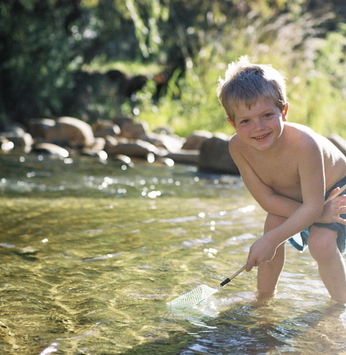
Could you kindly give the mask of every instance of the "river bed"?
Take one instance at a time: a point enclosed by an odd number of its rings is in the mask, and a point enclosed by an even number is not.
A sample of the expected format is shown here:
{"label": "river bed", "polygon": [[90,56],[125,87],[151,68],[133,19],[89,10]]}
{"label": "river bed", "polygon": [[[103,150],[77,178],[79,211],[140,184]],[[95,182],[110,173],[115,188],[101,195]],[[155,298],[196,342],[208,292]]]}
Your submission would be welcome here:
{"label": "river bed", "polygon": [[317,265],[307,252],[301,253],[287,247],[287,260],[275,299],[260,308],[255,305],[256,271],[244,272],[201,305],[177,311],[166,306],[168,302],[202,284],[217,288],[221,282],[245,263],[249,246],[261,235],[265,214],[248,193],[239,176],[200,173],[194,166],[178,165],[174,167],[138,162],[131,168],[115,160],[104,163],[89,157],[79,157],[63,160],[34,155],[0,155],[1,172],[0,181],[0,217],[1,291],[0,346],[1,354],[47,355],[52,354],[91,355],[122,354],[126,355],[259,354],[346,354],[346,309],[332,303],[318,276]]}

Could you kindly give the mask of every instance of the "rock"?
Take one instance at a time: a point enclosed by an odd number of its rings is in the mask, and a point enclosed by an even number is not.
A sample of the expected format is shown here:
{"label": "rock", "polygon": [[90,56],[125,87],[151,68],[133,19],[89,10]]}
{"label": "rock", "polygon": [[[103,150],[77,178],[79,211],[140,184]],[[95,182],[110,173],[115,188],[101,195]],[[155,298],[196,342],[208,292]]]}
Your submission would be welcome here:
{"label": "rock", "polygon": [[330,134],[326,137],[343,153],[346,157],[346,140],[344,139],[340,136],[336,134]]}
{"label": "rock", "polygon": [[104,138],[107,136],[112,136],[116,137],[116,136],[120,135],[121,131],[119,126],[110,121],[102,121],[104,122],[99,122],[94,125],[93,127],[94,137],[100,137]]}
{"label": "rock", "polygon": [[106,145],[106,139],[101,137],[97,137],[94,139],[94,143],[87,148],[91,148],[89,149],[96,151],[104,150],[104,149]]}
{"label": "rock", "polygon": [[136,140],[136,141],[124,143],[120,143],[114,146],[110,147],[106,149],[107,154],[111,157],[121,154],[121,155],[125,155],[131,157],[136,157],[143,158],[147,159],[148,154],[152,154],[162,156],[162,152],[156,147],[150,143],[140,140]]}
{"label": "rock", "polygon": [[127,166],[128,167],[134,167],[134,165],[130,157],[125,155],[119,154],[118,154],[114,156],[113,159],[118,162]]}
{"label": "rock", "polygon": [[3,137],[0,136],[0,151],[7,152],[12,151],[14,147],[14,143],[13,142],[8,140],[7,138]]}
{"label": "rock", "polygon": [[1,137],[8,140],[8,141],[12,142],[13,146],[14,149],[18,149],[22,150],[27,153],[31,151],[31,148],[33,143],[33,139],[31,135],[23,130],[21,127],[13,126],[9,131],[0,133],[0,137]]}
{"label": "rock", "polygon": [[161,163],[169,167],[173,167],[175,164],[174,160],[170,158],[162,157],[158,157],[156,160],[156,162]]}
{"label": "rock", "polygon": [[174,132],[172,128],[168,126],[164,126],[162,127],[158,127],[153,130],[154,133],[160,134],[173,135]]}
{"label": "rock", "polygon": [[16,249],[16,253],[20,255],[36,255],[39,251],[39,249],[35,247],[27,246],[28,247],[19,248],[21,249]]}
{"label": "rock", "polygon": [[116,125],[120,127],[120,130],[124,124],[127,123],[133,123],[133,118],[126,116],[118,116],[116,117],[111,121]]}
{"label": "rock", "polygon": [[14,143],[14,148],[18,148],[22,149],[26,152],[30,152],[33,142],[34,142],[32,137],[29,133],[25,133],[23,136],[19,137],[7,137],[8,139]]}
{"label": "rock", "polygon": [[142,139],[143,136],[147,136],[148,131],[149,133],[149,128],[147,123],[143,121],[143,122],[138,123],[130,122],[125,122],[121,127],[121,131],[120,136],[130,139]]}
{"label": "rock", "polygon": [[239,175],[239,171],[236,165],[230,155],[228,150],[229,138],[231,137],[221,134],[215,134],[213,137],[205,141],[201,146],[198,164],[198,168],[200,171],[222,173],[235,175]]}
{"label": "rock", "polygon": [[190,150],[188,149],[195,150],[199,150],[204,142],[208,139],[212,138],[213,134],[207,131],[194,131],[187,139],[182,148],[183,149]]}
{"label": "rock", "polygon": [[173,135],[173,136],[165,134],[160,134],[152,132],[150,132],[140,137],[142,140],[147,141],[157,147],[163,148],[169,151],[170,152],[178,152],[181,150],[182,146],[185,141],[185,139],[178,137]]}
{"label": "rock", "polygon": [[110,148],[111,148],[115,146],[119,143],[119,140],[116,138],[112,136],[106,136],[105,139],[105,144],[104,148],[106,151]]}
{"label": "rock", "polygon": [[106,161],[108,158],[108,154],[103,150],[96,150],[98,151],[89,148],[85,148],[81,150],[80,154],[86,156],[99,158],[100,161]]}
{"label": "rock", "polygon": [[197,165],[199,161],[200,150],[183,150],[183,149],[178,152],[172,153],[167,154],[165,157],[171,159],[176,163],[187,164]]}
{"label": "rock", "polygon": [[27,132],[26,131],[22,126],[14,124],[13,126],[7,127],[7,130],[3,132],[0,133],[1,136],[8,137],[20,137],[24,136]]}
{"label": "rock", "polygon": [[93,157],[97,157],[102,161],[106,161],[108,157],[108,155],[105,150],[104,151],[106,145],[106,141],[104,138],[100,137],[96,137],[93,144],[89,146],[82,149],[81,148],[80,154]]}
{"label": "rock", "polygon": [[81,148],[91,146],[94,142],[94,137],[93,132],[91,126],[87,123],[83,121],[76,118],[70,117],[62,117],[57,120],[55,126],[49,128],[46,133],[46,139],[53,143],[60,145],[67,145],[74,148]]}
{"label": "rock", "polygon": [[8,131],[0,133],[0,137],[9,141],[12,142],[14,150],[15,149],[20,149],[27,153],[31,151],[31,147],[34,141],[30,133],[27,133],[22,127],[17,125],[14,125],[10,127],[9,126]]}
{"label": "rock", "polygon": [[46,139],[46,132],[56,124],[55,120],[46,118],[42,118],[44,119],[31,119],[28,123],[28,131],[32,136],[35,139]]}
{"label": "rock", "polygon": [[69,156],[69,152],[65,149],[55,144],[49,143],[35,143],[33,147],[33,151],[37,153],[50,155],[59,157],[63,158],[67,158]]}

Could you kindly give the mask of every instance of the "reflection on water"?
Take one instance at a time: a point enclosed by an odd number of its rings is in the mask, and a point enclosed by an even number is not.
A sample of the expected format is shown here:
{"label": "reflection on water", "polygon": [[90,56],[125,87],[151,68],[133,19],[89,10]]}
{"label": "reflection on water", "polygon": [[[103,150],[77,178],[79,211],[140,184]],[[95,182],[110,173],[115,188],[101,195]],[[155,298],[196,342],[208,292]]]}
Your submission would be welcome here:
{"label": "reflection on water", "polygon": [[313,353],[346,354],[346,316],[342,307],[333,305],[317,275],[317,267],[307,252],[300,254],[288,247],[288,258],[276,299],[260,308],[254,306],[255,271],[241,274],[229,284],[197,307],[178,313],[171,312],[166,303],[202,284],[214,287],[245,263],[248,246],[261,234],[264,214],[247,192],[238,177],[199,174],[194,167],[185,166],[169,167],[137,163],[132,170],[111,161],[105,164],[85,158],[63,161],[33,156],[0,156],[1,171],[0,182],[1,205],[0,210],[1,297],[0,340],[1,354],[91,354],[95,355],[124,354],[181,354],[308,354]]}

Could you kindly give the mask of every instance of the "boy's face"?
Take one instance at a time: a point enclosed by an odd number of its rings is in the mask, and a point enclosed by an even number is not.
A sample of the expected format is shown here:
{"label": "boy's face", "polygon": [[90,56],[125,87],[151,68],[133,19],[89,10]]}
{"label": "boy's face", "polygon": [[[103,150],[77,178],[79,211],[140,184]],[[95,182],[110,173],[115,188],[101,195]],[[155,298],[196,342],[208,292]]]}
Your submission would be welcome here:
{"label": "boy's face", "polygon": [[272,147],[283,132],[284,123],[287,119],[288,107],[287,103],[282,111],[271,101],[266,99],[258,99],[249,109],[244,103],[234,109],[235,117],[234,122],[229,120],[230,124],[235,128],[236,132],[244,142],[258,150],[264,151]]}

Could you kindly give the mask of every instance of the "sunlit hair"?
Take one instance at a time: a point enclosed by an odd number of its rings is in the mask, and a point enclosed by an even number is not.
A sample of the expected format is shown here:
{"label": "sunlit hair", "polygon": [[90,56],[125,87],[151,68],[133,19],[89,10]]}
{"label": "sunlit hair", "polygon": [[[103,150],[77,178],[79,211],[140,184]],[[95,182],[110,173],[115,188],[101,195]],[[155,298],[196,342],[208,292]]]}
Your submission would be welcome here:
{"label": "sunlit hair", "polygon": [[284,77],[270,65],[263,65],[250,63],[248,56],[241,56],[237,62],[233,62],[229,64],[224,79],[220,78],[218,82],[217,94],[221,103],[227,114],[229,119],[234,122],[235,118],[234,112],[234,108],[242,104],[249,108],[259,99],[267,99],[273,102],[281,111],[286,103],[286,87]]}

